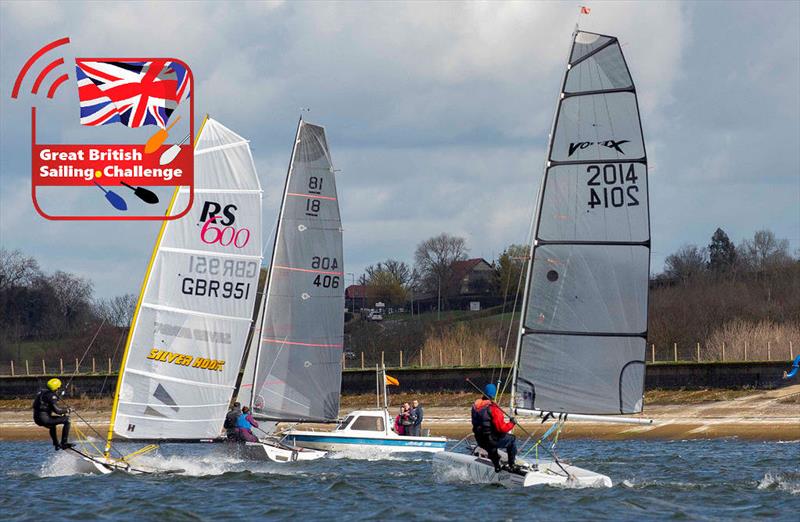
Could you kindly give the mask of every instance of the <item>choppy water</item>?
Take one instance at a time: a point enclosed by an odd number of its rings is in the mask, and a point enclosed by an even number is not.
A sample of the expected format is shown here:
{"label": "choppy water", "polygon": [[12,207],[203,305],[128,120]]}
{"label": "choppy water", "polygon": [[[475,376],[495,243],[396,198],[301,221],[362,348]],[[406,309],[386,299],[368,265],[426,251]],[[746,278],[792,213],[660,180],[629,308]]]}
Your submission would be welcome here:
{"label": "choppy water", "polygon": [[0,520],[84,520],[88,518],[123,520],[341,519],[406,520],[453,520],[670,519],[719,520],[763,518],[797,520],[800,513],[800,442],[749,442],[730,439],[699,441],[561,441],[560,453],[577,465],[609,475],[616,485],[610,489],[561,489],[549,487],[512,491],[495,486],[470,484],[456,476],[446,481],[434,477],[430,457],[421,454],[381,460],[341,457],[305,463],[280,464],[246,461],[230,456],[224,445],[170,445],[162,447],[159,455],[143,457],[143,464],[186,469],[182,475],[132,476],[121,474],[93,476],[75,475],[71,455],[53,451],[46,442],[0,442]]}

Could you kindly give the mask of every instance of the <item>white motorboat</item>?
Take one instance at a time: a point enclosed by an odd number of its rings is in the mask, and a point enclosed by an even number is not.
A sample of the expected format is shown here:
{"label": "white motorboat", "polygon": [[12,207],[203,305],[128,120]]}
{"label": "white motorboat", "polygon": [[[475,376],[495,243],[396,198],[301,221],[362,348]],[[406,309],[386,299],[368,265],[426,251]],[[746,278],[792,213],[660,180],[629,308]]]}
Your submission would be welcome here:
{"label": "white motorboat", "polygon": [[352,453],[362,451],[366,454],[410,452],[425,452],[432,453],[444,451],[447,440],[445,437],[417,436],[398,435],[391,428],[393,421],[387,411],[383,410],[359,410],[351,413],[332,431],[291,430],[286,433],[284,440],[293,445],[327,451]]}

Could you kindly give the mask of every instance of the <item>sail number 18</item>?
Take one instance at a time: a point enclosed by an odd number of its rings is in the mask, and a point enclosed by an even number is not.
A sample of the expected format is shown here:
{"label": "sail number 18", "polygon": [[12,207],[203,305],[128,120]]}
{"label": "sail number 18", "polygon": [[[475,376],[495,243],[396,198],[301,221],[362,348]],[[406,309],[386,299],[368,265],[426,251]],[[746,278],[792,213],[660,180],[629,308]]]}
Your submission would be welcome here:
{"label": "sail number 18", "polygon": [[590,191],[588,205],[593,209],[599,206],[603,208],[630,206],[639,206],[639,188],[637,184],[638,178],[635,171],[635,167],[633,163],[625,165],[620,164],[588,165],[586,171],[589,176],[587,183]]}

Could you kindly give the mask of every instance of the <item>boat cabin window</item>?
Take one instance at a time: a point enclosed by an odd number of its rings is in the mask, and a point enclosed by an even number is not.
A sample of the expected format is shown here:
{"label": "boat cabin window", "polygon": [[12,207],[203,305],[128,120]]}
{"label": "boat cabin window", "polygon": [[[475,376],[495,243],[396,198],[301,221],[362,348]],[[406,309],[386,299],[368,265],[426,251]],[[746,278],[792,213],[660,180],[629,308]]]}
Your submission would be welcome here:
{"label": "boat cabin window", "polygon": [[352,415],[348,416],[338,425],[337,430],[344,430],[350,423],[353,419],[354,418]]}
{"label": "boat cabin window", "polygon": [[363,415],[358,417],[350,428],[354,430],[373,431],[384,431],[384,421],[382,417],[372,416],[365,416]]}

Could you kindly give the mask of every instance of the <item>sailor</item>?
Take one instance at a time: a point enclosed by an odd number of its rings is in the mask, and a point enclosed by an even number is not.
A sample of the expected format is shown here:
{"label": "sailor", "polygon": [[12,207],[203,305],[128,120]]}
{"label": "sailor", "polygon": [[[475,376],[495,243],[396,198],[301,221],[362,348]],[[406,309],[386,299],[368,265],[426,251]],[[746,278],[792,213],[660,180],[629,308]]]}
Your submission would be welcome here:
{"label": "sailor", "polygon": [[258,438],[252,433],[252,427],[258,427],[258,424],[252,416],[248,407],[244,406],[241,411],[241,415],[238,417],[236,426],[237,430],[237,433],[241,440],[252,442],[258,442]]}
{"label": "sailor", "polygon": [[239,440],[237,429],[237,423],[239,418],[242,414],[241,405],[239,402],[235,402],[226,415],[224,423],[224,427],[226,430],[226,436],[228,440],[233,441]]}
{"label": "sailor", "polygon": [[412,405],[412,409],[414,420],[412,435],[416,436],[420,436],[421,432],[421,426],[423,419],[424,411],[418,400],[413,400]]}
{"label": "sailor", "polygon": [[506,469],[513,471],[518,470],[515,461],[517,451],[515,437],[511,433],[517,421],[512,417],[506,423],[502,409],[493,401],[497,393],[496,385],[489,383],[484,388],[483,397],[474,402],[471,413],[473,430],[477,444],[486,451],[494,466],[496,472],[500,472],[503,468],[500,463],[500,458],[497,449],[506,449],[508,457],[508,465]]}
{"label": "sailor", "polygon": [[[68,408],[59,407],[57,403],[59,399],[58,391],[61,387],[62,383],[58,378],[52,378],[47,383],[47,389],[42,389],[36,396],[32,406],[33,410],[33,419],[35,423],[40,426],[49,428],[51,439],[55,450],[72,448],[74,445],[68,442],[70,426],[70,420],[68,414],[71,410]],[[63,425],[60,444],[57,435],[57,425]]]}

